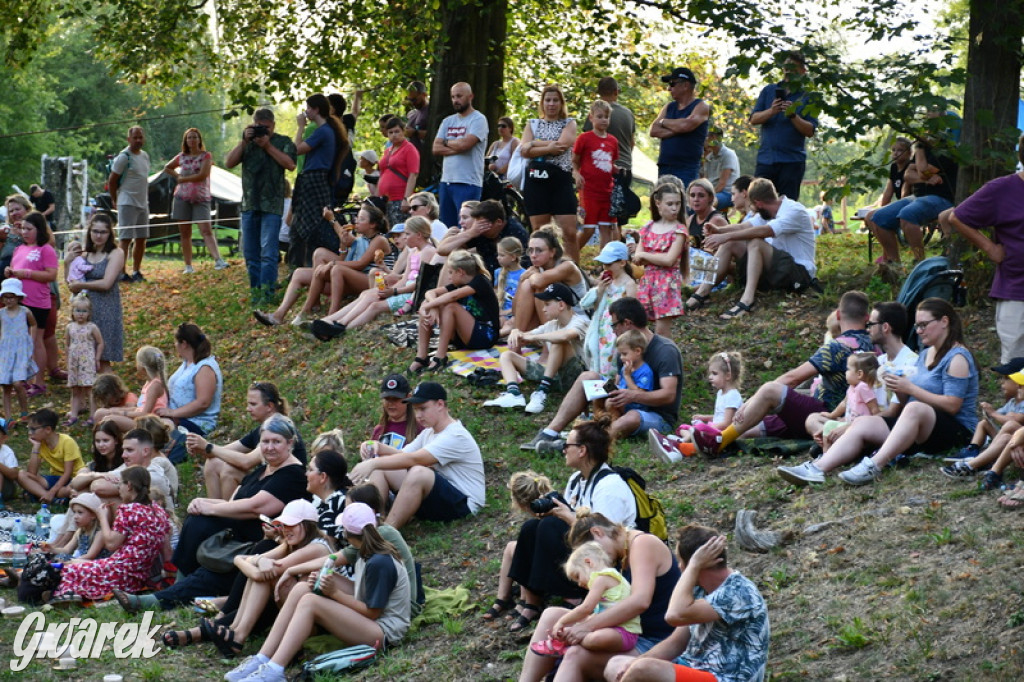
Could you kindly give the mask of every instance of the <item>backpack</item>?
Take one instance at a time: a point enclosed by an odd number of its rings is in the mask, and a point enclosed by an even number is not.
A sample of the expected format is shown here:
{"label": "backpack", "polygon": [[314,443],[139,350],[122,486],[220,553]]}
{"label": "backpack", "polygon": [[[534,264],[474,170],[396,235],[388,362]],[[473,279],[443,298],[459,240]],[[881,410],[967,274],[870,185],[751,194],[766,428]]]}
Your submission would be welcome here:
{"label": "backpack", "polygon": [[[921,301],[933,297],[960,304],[956,299],[964,274],[962,270],[950,269],[948,260],[940,255],[923,260],[911,271],[900,290],[897,300],[907,308],[908,320],[912,322],[915,318],[916,310]],[[914,351],[919,351],[919,345],[916,328],[910,323],[905,334],[904,342]]]}
{"label": "backpack", "polygon": [[650,496],[646,491],[646,480],[630,467],[611,466],[607,469],[603,468],[596,473],[593,479],[592,486],[596,486],[603,477],[612,473],[616,473],[627,483],[634,497],[636,505],[636,518],[635,525],[636,529],[650,533],[662,540],[668,540],[667,521],[662,503],[656,498]]}
{"label": "backpack", "polygon": [[375,661],[378,652],[374,647],[366,645],[355,645],[346,648],[320,655],[310,661],[304,663],[300,672],[293,680],[293,682],[307,681],[330,676],[346,671],[355,670],[367,667]]}
{"label": "backpack", "polygon": [[42,604],[44,593],[51,592],[57,588],[61,579],[61,574],[59,569],[49,563],[45,555],[40,553],[31,554],[21,574],[17,589],[17,595],[19,602],[34,605]]}

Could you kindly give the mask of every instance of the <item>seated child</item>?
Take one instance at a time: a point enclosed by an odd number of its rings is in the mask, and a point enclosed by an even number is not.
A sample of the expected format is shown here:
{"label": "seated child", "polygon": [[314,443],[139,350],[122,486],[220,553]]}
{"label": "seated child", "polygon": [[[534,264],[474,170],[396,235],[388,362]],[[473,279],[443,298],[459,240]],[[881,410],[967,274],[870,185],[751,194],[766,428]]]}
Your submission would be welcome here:
{"label": "seated child", "polygon": [[[533,516],[530,506],[531,502],[545,496],[553,490],[549,478],[530,470],[513,473],[507,485],[510,492],[513,508],[527,515]],[[494,622],[508,611],[507,619],[520,615],[512,612],[516,604],[513,593],[514,583],[509,575],[517,541],[509,541],[503,551],[497,595],[494,603],[482,617],[485,621]]]}
{"label": "seated child", "polygon": [[[68,485],[74,476],[86,466],[78,446],[74,439],[67,435],[56,432],[59,416],[52,410],[44,408],[29,416],[29,439],[32,446],[31,454],[28,464],[18,475],[18,484],[30,494],[38,498],[43,503],[50,504],[59,497],[68,497],[72,489]],[[50,473],[45,475],[38,473],[43,462],[48,465]]]}
{"label": "seated child", "polygon": [[[620,360],[616,388],[623,390],[638,390],[646,392],[654,389],[654,374],[652,369],[644,360],[644,355],[647,345],[647,339],[636,329],[627,331],[616,337],[616,346]],[[603,406],[613,421],[632,409],[644,409],[637,403],[631,403],[619,409],[609,406]]]}
{"label": "seated child", "polygon": [[[743,399],[739,390],[741,384],[743,369],[743,356],[737,352],[718,352],[709,359],[707,377],[711,387],[717,390],[713,415],[693,414],[691,424],[681,424],[675,434],[662,434],[652,428],[647,435],[651,452],[667,463],[679,463],[683,456],[691,456],[697,452],[692,436],[693,429],[708,431],[718,434],[731,423],[737,410],[743,405]],[[750,431],[745,436],[761,435],[759,425]]]}
{"label": "seated child", "polygon": [[[565,564],[566,575],[587,589],[588,593],[581,604],[561,617],[552,629],[550,637],[531,644],[531,651],[542,656],[562,656],[568,647],[563,638],[569,628],[629,597],[631,593],[631,585],[614,566],[601,545],[595,541],[590,541],[575,549]],[[614,653],[628,652],[634,648],[641,632],[640,617],[636,616],[618,626],[600,628],[588,633],[579,644],[587,650]]]}
{"label": "seated child", "polygon": [[839,427],[852,421],[859,416],[876,415],[881,411],[877,391],[878,383],[877,375],[879,366],[877,355],[867,352],[852,354],[848,359],[846,376],[848,387],[846,398],[831,412],[822,412],[810,415],[806,421],[806,429],[825,453],[834,440],[828,436]]}
{"label": "seated child", "polygon": [[98,496],[90,492],[85,492],[73,498],[70,505],[71,519],[70,528],[74,529],[73,537],[66,544],[58,545],[47,542],[42,543],[41,548],[44,552],[58,555],[67,555],[73,560],[77,559],[86,561],[106,557],[111,554],[106,548],[101,534],[98,516],[102,513],[107,513],[102,506],[102,502]]}
{"label": "seated child", "polygon": [[[576,294],[565,284],[556,281],[534,296],[545,303],[542,310],[547,322],[528,332],[512,330],[508,337],[509,350],[502,353],[499,360],[503,377],[506,383],[505,391],[495,399],[485,402],[483,407],[513,408],[524,407],[527,413],[536,414],[544,410],[547,394],[552,390],[566,390],[585,368],[582,359],[583,342],[590,319],[573,311],[577,301]],[[541,342],[545,345],[547,358],[543,364],[528,359],[519,352],[524,345]],[[527,381],[539,381],[540,385],[527,402],[519,389],[519,374]]]}
{"label": "seated child", "polygon": [[[1019,385],[1019,379],[1024,376],[1021,372],[1024,367],[1024,358],[1015,358],[1003,365],[991,369],[1002,376],[1000,387],[1006,403],[996,410],[987,402],[979,403],[987,419],[979,420],[971,443],[960,451],[949,465],[941,467],[941,472],[951,478],[971,478],[979,472],[991,466],[981,484],[982,489],[995,489],[1002,485],[1002,472],[1010,462],[1009,456],[1003,456],[1013,435],[1024,422],[1024,386]],[[982,448],[990,438],[990,443],[983,451]]]}
{"label": "seated child", "polygon": [[512,319],[513,315],[512,304],[521,276],[525,270],[522,266],[520,261],[523,251],[522,243],[516,238],[510,236],[499,240],[497,247],[497,259],[500,266],[494,273],[495,291],[499,301],[502,326],[500,335],[505,338],[512,329]]}
{"label": "seated child", "polygon": [[7,421],[0,416],[0,502],[14,499],[17,493],[18,465],[17,457],[13,451],[6,443],[8,435],[7,428]]}

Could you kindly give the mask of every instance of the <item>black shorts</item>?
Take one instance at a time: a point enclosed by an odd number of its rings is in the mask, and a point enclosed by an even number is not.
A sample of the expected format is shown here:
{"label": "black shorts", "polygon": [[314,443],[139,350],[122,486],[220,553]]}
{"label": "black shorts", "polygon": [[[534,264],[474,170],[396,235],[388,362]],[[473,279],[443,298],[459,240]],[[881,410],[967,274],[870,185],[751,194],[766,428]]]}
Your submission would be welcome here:
{"label": "black shorts", "polygon": [[25,305],[31,312],[36,322],[37,327],[41,330],[45,330],[49,318],[51,313],[51,308],[41,308]]}
{"label": "black shorts", "polygon": [[543,215],[575,215],[577,211],[577,201],[574,182],[571,174],[552,164],[544,162],[536,163],[532,162],[527,169],[523,192],[525,208],[528,216]]}
{"label": "black shorts", "polygon": [[416,518],[432,521],[450,521],[466,517],[471,513],[468,504],[468,497],[440,474],[434,472],[434,484],[429,494],[424,498],[415,514]]}
{"label": "black shorts", "polygon": [[[934,428],[928,438],[920,444],[914,444],[907,449],[904,454],[909,455],[920,453],[935,454],[962,447],[971,441],[973,433],[965,427],[953,416],[933,407],[936,417]],[[891,431],[899,417],[888,417],[883,419]]]}
{"label": "black shorts", "polygon": [[460,350],[475,350],[492,348],[498,336],[498,330],[494,328],[491,324],[477,320],[470,338],[464,342],[456,332],[451,342]]}
{"label": "black shorts", "polygon": [[[790,291],[796,289],[804,289],[811,283],[811,277],[804,267],[796,263],[789,253],[772,246],[772,259],[768,269],[762,272],[758,281],[757,290],[765,292],[775,290]],[[738,283],[742,286],[746,284],[747,262],[747,254],[737,260],[736,266]]]}

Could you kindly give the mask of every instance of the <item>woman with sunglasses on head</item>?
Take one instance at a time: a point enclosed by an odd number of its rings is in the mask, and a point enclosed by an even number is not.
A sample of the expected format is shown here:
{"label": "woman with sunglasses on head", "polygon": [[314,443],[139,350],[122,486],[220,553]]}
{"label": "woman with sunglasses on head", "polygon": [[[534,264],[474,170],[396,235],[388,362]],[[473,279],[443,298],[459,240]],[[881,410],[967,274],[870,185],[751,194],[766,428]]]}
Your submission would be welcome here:
{"label": "woman with sunglasses on head", "polygon": [[[208,442],[201,434],[189,433],[186,439],[186,448],[193,454],[204,459],[203,472],[207,495],[214,498],[230,499],[242,478],[263,461],[259,448],[261,424],[273,414],[289,415],[289,404],[274,383],[258,381],[250,385],[246,397],[246,411],[257,424],[248,434],[224,446],[218,446]],[[304,466],[307,460],[307,451],[301,435],[297,434],[293,454]]]}
{"label": "woman with sunglasses on head", "polygon": [[884,378],[885,387],[899,396],[900,413],[894,417],[864,416],[856,418],[821,458],[799,466],[801,476],[785,477],[799,484],[824,481],[824,475],[841,465],[855,461],[866,451],[875,450],[871,457],[865,457],[853,468],[840,474],[841,480],[850,485],[866,485],[879,477],[883,468],[901,454],[936,453],[964,446],[970,441],[977,422],[976,410],[979,386],[977,365],[971,351],[964,346],[962,320],[949,302],[938,298],[928,298],[919,304],[915,314],[915,327],[923,349],[913,372],[887,372]]}
{"label": "woman with sunglasses on head", "polygon": [[529,627],[540,615],[547,597],[558,596],[570,599],[581,599],[587,592],[566,577],[562,567],[570,552],[565,540],[566,533],[576,517],[575,508],[587,507],[627,527],[634,526],[636,509],[635,499],[627,483],[608,466],[611,453],[610,419],[605,417],[576,425],[567,438],[563,450],[566,466],[577,471],[569,479],[562,496],[565,502],[552,498],[540,498],[543,506],[545,500],[552,502],[548,511],[535,512],[535,518],[526,521],[520,529],[509,573],[512,581],[520,586],[521,598],[517,615],[509,627],[510,632],[519,632]]}
{"label": "woman with sunglasses on head", "polygon": [[513,153],[520,143],[520,139],[514,136],[514,123],[510,117],[500,117],[497,124],[499,137],[491,146],[485,156],[496,159],[489,164],[488,168],[504,180]]}

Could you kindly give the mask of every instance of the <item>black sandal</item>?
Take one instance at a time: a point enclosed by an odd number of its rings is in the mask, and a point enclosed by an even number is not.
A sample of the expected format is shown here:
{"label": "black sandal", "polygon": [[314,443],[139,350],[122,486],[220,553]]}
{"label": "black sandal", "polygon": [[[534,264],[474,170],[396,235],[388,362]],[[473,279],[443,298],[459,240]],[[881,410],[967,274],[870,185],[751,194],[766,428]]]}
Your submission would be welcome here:
{"label": "black sandal", "polygon": [[492,622],[496,621],[504,614],[515,607],[515,601],[511,598],[505,599],[497,598],[492,606],[482,615],[482,619],[488,622]]}
{"label": "black sandal", "polygon": [[719,319],[729,321],[743,316],[752,313],[753,309],[753,304],[748,305],[739,300],[734,306],[719,316]]}
{"label": "black sandal", "polygon": [[429,363],[426,368],[426,371],[431,372],[435,372],[443,370],[448,366],[450,361],[447,356],[443,357],[432,356],[429,361]]}
{"label": "black sandal", "polygon": [[689,299],[684,305],[684,310],[687,312],[693,312],[702,308],[706,305],[710,297],[709,295],[701,295],[697,293],[693,293],[689,298],[696,300],[696,304],[692,305],[689,304]]}
{"label": "black sandal", "polygon": [[212,640],[220,653],[226,658],[234,658],[241,654],[243,649],[243,643],[235,641],[234,632],[231,628],[225,625],[221,625],[216,627],[212,634]]}
{"label": "black sandal", "polygon": [[[539,620],[543,606],[528,604],[520,604],[521,608],[523,609],[509,626],[507,630],[511,633],[518,633],[523,631],[530,627],[533,622]],[[532,612],[533,615],[527,615],[528,612]]]}
{"label": "black sandal", "polygon": [[195,643],[203,640],[202,634],[197,638],[193,635],[191,630],[177,631],[173,630],[169,630],[162,635],[162,643],[169,648],[177,648]]}
{"label": "black sandal", "polygon": [[[415,374],[421,374],[427,367],[429,363],[429,360],[424,358],[416,357],[413,362],[409,367],[409,371]],[[419,365],[415,368],[411,365]]]}

